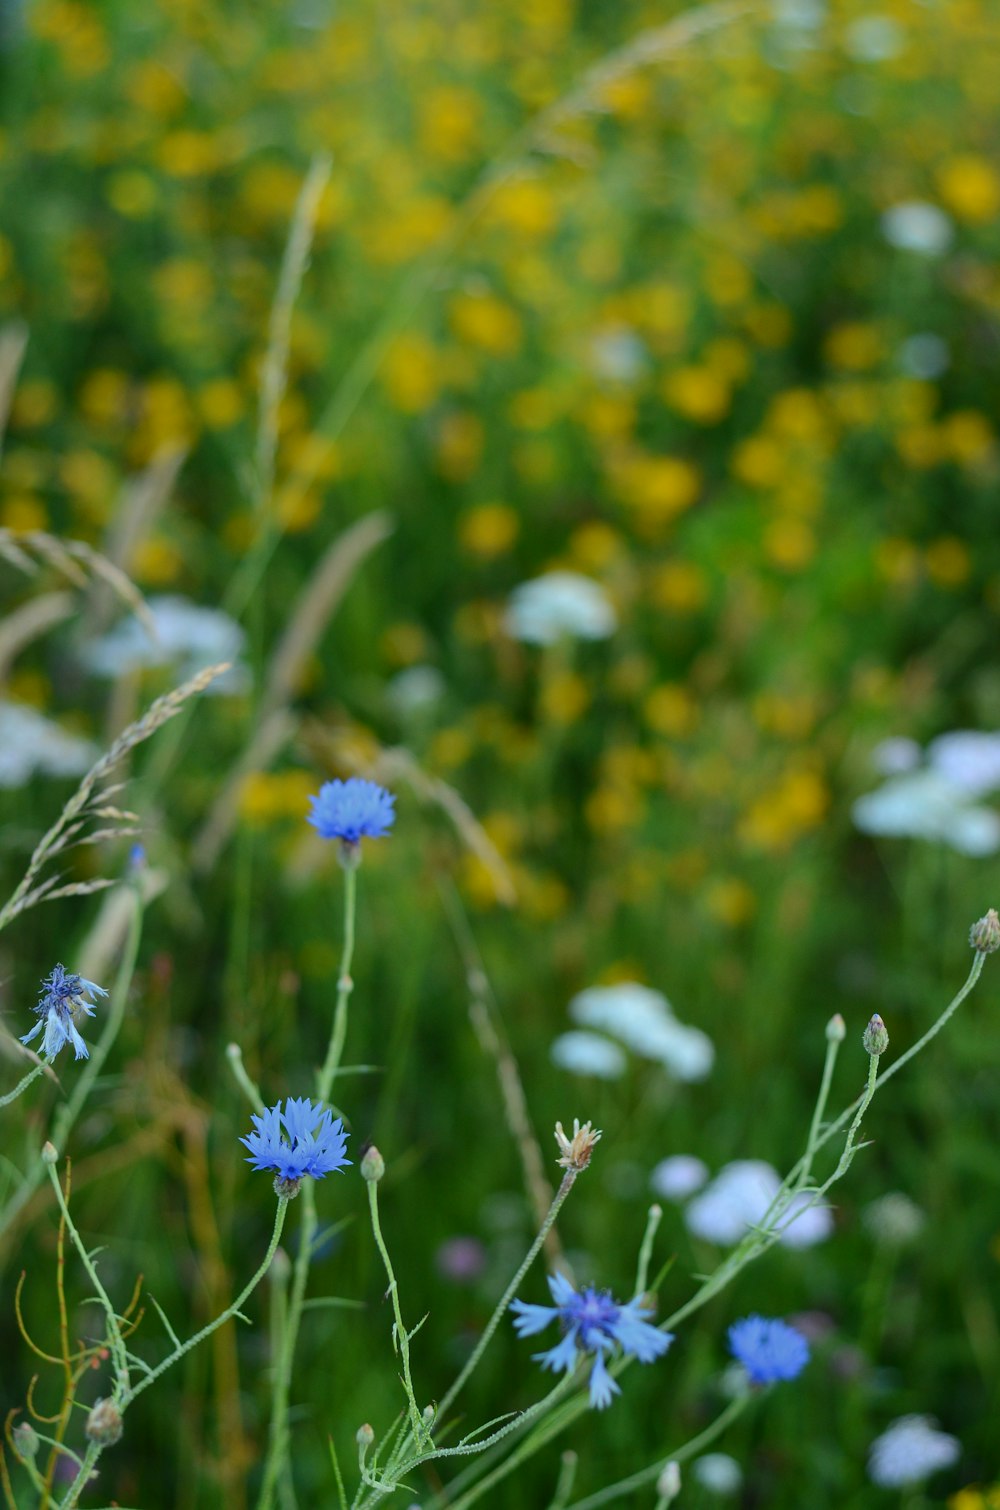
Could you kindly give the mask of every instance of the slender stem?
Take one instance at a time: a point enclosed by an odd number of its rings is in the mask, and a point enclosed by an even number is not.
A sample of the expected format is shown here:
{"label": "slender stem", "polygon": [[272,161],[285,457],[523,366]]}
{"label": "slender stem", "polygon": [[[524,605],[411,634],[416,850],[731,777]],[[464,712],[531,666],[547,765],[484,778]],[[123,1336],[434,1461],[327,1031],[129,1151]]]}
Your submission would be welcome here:
{"label": "slender stem", "polygon": [[842,1176],[848,1169],[856,1151],[854,1144],[860,1129],[863,1117],[875,1093],[880,1059],[879,1055],[872,1053],[869,1057],[869,1067],[866,1089],[850,1126],[841,1157],[834,1173],[826,1183],[827,1187]]}
{"label": "slender stem", "polygon": [[799,1185],[807,1183],[811,1171],[812,1161],[815,1155],[828,1099],[835,1065],[843,1038],[834,1036],[828,1038],[820,1088],[814,1109],[803,1160],[803,1168],[798,1181]]}
{"label": "slender stem", "polygon": [[547,1510],[566,1510],[575,1480],[578,1463],[578,1456],[575,1451],[567,1450],[562,1455],[560,1470],[554,1495]]}
{"label": "slender stem", "polygon": [[391,1297],[395,1324],[395,1335],[403,1366],[403,1381],[408,1403],[411,1431],[418,1448],[429,1436],[415,1398],[410,1367],[409,1346],[410,1337],[402,1319],[397,1284],[390,1257],[381,1229],[378,1207],[378,1181],[370,1178],[367,1182],[370,1212],[374,1237],[389,1280],[388,1292]]}
{"label": "slender stem", "polygon": [[58,1175],[54,1161],[44,1160],[67,1229],[106,1316],[108,1342],[115,1364],[115,1383],[111,1398],[118,1404],[129,1391],[129,1375],[127,1353],[117,1314],[98,1275],[96,1268],[74,1224]]}
{"label": "slender stem", "polygon": [[682,1446],[670,1452],[650,1466],[573,1503],[567,1510],[592,1510],[656,1480],[669,1461],[680,1464],[698,1454],[713,1441],[742,1414],[753,1396],[752,1392],[748,1391],[732,1401],[705,1430]]}
{"label": "slender stem", "polygon": [[319,1101],[327,1102],[339,1067],[347,1031],[348,1007],[353,987],[353,981],[350,974],[354,951],[356,906],[356,868],[346,868],[344,891],[344,932],[341,962],[337,985],[337,995],[331,1034],[324,1063],[316,1083]]}
{"label": "slender stem", "polygon": [[[307,1178],[303,1184],[299,1243],[294,1266],[291,1291],[285,1313],[281,1347],[272,1378],[269,1442],[257,1510],[271,1510],[276,1486],[283,1475],[288,1452],[289,1435],[287,1418],[291,1376],[318,1225],[313,1180]],[[356,903],[356,869],[345,866],[343,940],[336,999],[329,1042],[323,1066],[317,1077],[317,1100],[326,1102],[338,1070],[346,1036],[349,999],[354,986],[350,973],[354,950]]]}
{"label": "slender stem", "polygon": [[576,1179],[577,1171],[568,1168],[536,1237],[522,1262],[497,1304],[475,1348],[461,1371],[440,1402],[436,1415],[439,1420],[454,1401],[480,1361],[521,1282],[543,1245],[547,1234],[555,1221],[560,1209]]}
{"label": "slender stem", "polygon": [[7,1106],[23,1093],[31,1083],[43,1073],[46,1067],[46,1063],[40,1063],[34,1066],[10,1092],[0,1098],[0,1107]]}
{"label": "slender stem", "polygon": [[644,1233],[639,1252],[634,1294],[636,1298],[646,1293],[649,1269],[655,1236],[662,1217],[662,1207],[654,1203],[649,1209]]}
{"label": "slender stem", "polygon": [[261,1114],[264,1109],[264,1103],[259,1088],[247,1072],[243,1062],[241,1046],[237,1043],[231,1042],[226,1049],[226,1054],[233,1076],[257,1114]]}

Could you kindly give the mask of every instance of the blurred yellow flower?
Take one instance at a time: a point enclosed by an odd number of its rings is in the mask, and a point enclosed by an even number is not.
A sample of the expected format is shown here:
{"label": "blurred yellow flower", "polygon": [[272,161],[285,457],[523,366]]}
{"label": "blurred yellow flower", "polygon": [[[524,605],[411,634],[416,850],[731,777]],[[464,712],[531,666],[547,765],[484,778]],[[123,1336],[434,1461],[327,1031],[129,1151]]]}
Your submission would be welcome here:
{"label": "blurred yellow flower", "polygon": [[817,541],[814,532],[803,520],[785,515],[774,519],[768,526],[764,535],[764,549],[769,560],[777,567],[789,571],[801,570],[813,560],[817,549]]}
{"label": "blurred yellow flower", "polygon": [[604,521],[590,520],[576,528],[570,537],[569,549],[574,565],[588,574],[599,573],[608,567],[625,549],[624,541],[618,531]]}
{"label": "blurred yellow flower", "polygon": [[151,282],[156,295],[166,303],[199,313],[203,311],[212,298],[214,290],[213,280],[205,263],[189,258],[175,258],[159,266],[152,275]]}
{"label": "blurred yellow flower", "polygon": [[432,160],[453,164],[463,162],[478,149],[480,143],[482,106],[479,98],[472,90],[454,85],[440,85],[427,90],[420,103],[417,130],[421,151]]}
{"label": "blurred yellow flower", "polygon": [[985,415],[975,410],[954,411],[942,421],[941,427],[945,445],[950,456],[961,464],[974,464],[984,459],[995,445],[995,433],[991,424]]}
{"label": "blurred yellow flower", "polygon": [[648,693],[643,704],[643,716],[648,726],[656,732],[668,737],[685,738],[697,728],[700,718],[699,708],[688,688],[679,683],[661,683]]}
{"label": "blurred yellow flower", "polygon": [[790,340],[793,327],[792,317],[787,309],[776,303],[761,302],[751,306],[744,315],[744,323],[751,336],[763,347],[773,349],[782,347]]}
{"label": "blurred yellow flower", "polygon": [[875,563],[877,571],[886,580],[895,586],[909,586],[916,582],[920,575],[920,559],[918,550],[912,542],[902,537],[888,537],[877,544],[875,552]]}
{"label": "blurred yellow flower", "polygon": [[824,355],[831,365],[849,371],[861,371],[870,369],[880,362],[884,354],[884,345],[881,334],[873,325],[858,320],[835,325],[828,333],[824,342]]}
{"label": "blurred yellow flower", "polygon": [[644,521],[655,524],[669,521],[692,506],[700,490],[701,480],[699,471],[691,462],[677,457],[636,454],[614,466],[612,477],[616,489],[624,502],[634,508]]}
{"label": "blurred yellow flower", "polygon": [[393,667],[400,668],[416,664],[427,659],[431,652],[431,646],[426,632],[421,625],[411,621],[397,621],[389,624],[382,634],[380,640],[380,649],[382,654]]}
{"label": "blurred yellow flower", "polygon": [[562,671],[544,678],[540,689],[539,705],[542,718],[545,722],[559,726],[565,726],[574,722],[583,715],[590,703],[590,694],[586,683],[582,677],[572,671]]}
{"label": "blurred yellow flower", "polygon": [[484,290],[479,292],[465,292],[454,295],[449,307],[449,319],[452,330],[459,339],[494,356],[509,356],[519,349],[522,337],[521,321],[516,311],[495,295]]}
{"label": "blurred yellow flower", "polygon": [[223,155],[218,137],[208,132],[184,129],[170,132],[161,139],[157,151],[159,164],[171,177],[186,178],[203,176],[214,171],[222,164]]}
{"label": "blurred yellow flower", "polygon": [[674,614],[682,615],[698,613],[707,601],[707,582],[702,569],[693,563],[681,560],[671,560],[655,568],[650,577],[650,598],[654,605]]}
{"label": "blurred yellow flower", "polygon": [[217,378],[207,383],[198,390],[195,399],[200,416],[209,429],[225,429],[236,423],[243,415],[245,408],[245,398],[240,385],[231,378]]}
{"label": "blurred yellow flower", "polygon": [[728,383],[735,384],[744,380],[749,373],[752,364],[750,354],[745,344],[735,337],[719,337],[708,343],[704,350],[702,358],[704,365]]}
{"label": "blurred yellow flower", "polygon": [[958,588],[966,582],[971,572],[971,558],[969,550],[964,541],[954,536],[944,536],[933,541],[927,546],[924,557],[928,576],[936,586],[947,589]]}
{"label": "blurred yellow flower", "polygon": [[183,553],[175,543],[162,536],[153,536],[135,546],[128,564],[129,572],[141,583],[148,586],[164,586],[176,581],[183,571],[185,563]]}
{"label": "blurred yellow flower", "polygon": [[129,415],[131,384],[125,373],[112,369],[98,368],[90,372],[82,382],[79,399],[80,409],[85,419],[100,426],[123,424]]}
{"label": "blurred yellow flower", "polygon": [[304,770],[289,770],[280,772],[254,772],[245,779],[240,793],[240,811],[244,818],[254,826],[264,826],[277,820],[290,819],[300,821],[309,810],[308,799],[316,786],[315,775]]}
{"label": "blurred yellow flower", "polygon": [[544,430],[550,427],[559,416],[562,407],[559,397],[551,388],[537,387],[516,392],[510,401],[508,412],[512,423],[519,428],[531,430]]}
{"label": "blurred yellow flower", "polygon": [[783,477],[787,464],[784,449],[777,441],[766,435],[758,434],[747,438],[736,445],[731,456],[730,467],[733,474],[738,480],[758,489],[772,489]]}
{"label": "blurred yellow flower", "polygon": [[431,742],[428,754],[428,764],[432,770],[449,772],[464,764],[473,752],[473,743],[467,731],[458,727],[437,731]]}
{"label": "blurred yellow flower", "polygon": [[463,482],[473,475],[481,458],[485,434],[482,421],[473,413],[455,411],[443,417],[438,427],[435,448],[438,466],[442,474],[450,481]]}
{"label": "blurred yellow flower", "polygon": [[937,172],[937,184],[943,202],[959,220],[974,224],[983,224],[994,220],[1000,212],[1000,175],[989,159],[973,154],[961,154],[947,160]]}
{"label": "blurred yellow flower", "polygon": [[160,190],[154,179],[142,171],[129,169],[113,173],[107,181],[106,190],[108,201],[119,214],[131,219],[139,219],[150,214],[160,202]]}
{"label": "blurred yellow flower", "polygon": [[405,414],[420,414],[432,405],[439,395],[441,383],[441,361],[438,351],[424,336],[413,332],[402,334],[395,339],[384,361],[381,377],[382,384],[390,401],[396,409]]}
{"label": "blurred yellow flower", "polygon": [[625,438],[632,433],[635,423],[636,412],[634,401],[628,396],[602,393],[590,396],[583,404],[580,413],[581,422],[591,435],[598,439],[613,440]]}
{"label": "blurred yellow flower", "polygon": [[496,190],[490,210],[490,219],[506,230],[527,240],[540,240],[551,234],[557,222],[556,204],[551,188],[538,177],[518,177],[505,182]]}
{"label": "blurred yellow flower", "polygon": [[162,119],[180,113],[187,104],[189,96],[184,83],[175,70],[154,59],[144,59],[130,67],[125,80],[125,93],[128,99],[141,110]]}
{"label": "blurred yellow flower", "polygon": [[12,419],[19,428],[28,429],[44,425],[54,417],[58,406],[58,395],[55,385],[47,379],[29,379],[21,382],[14,396],[11,408]]}
{"label": "blurred yellow flower", "polygon": [[102,519],[110,515],[118,482],[118,476],[112,464],[98,452],[86,450],[69,451],[60,461],[58,471],[60,479],[71,496],[87,505],[87,511],[91,518]]}
{"label": "blurred yellow flower", "polygon": [[465,512],[458,521],[458,539],[464,550],[483,559],[491,559],[504,554],[512,547],[520,531],[520,520],[515,510],[507,505],[499,503],[477,505]]}
{"label": "blurred yellow flower", "polygon": [[589,794],[584,805],[584,815],[589,827],[596,832],[607,834],[620,832],[635,827],[642,819],[646,807],[640,794],[634,787],[622,785],[601,785]]}
{"label": "blurred yellow flower", "polygon": [[5,498],[0,506],[0,523],[6,528],[17,531],[46,530],[49,524],[48,513],[42,500],[27,494],[13,494]]}
{"label": "blurred yellow flower", "polygon": [[665,401],[685,417],[702,424],[713,424],[725,416],[731,405],[730,386],[708,366],[691,366],[681,367],[664,379],[661,389]]}
{"label": "blurred yellow flower", "polygon": [[927,469],[936,466],[945,458],[945,436],[942,430],[931,424],[916,424],[899,429],[895,438],[896,447],[901,457],[908,466],[915,469]]}
{"label": "blurred yellow flower", "polygon": [[750,886],[737,877],[726,877],[714,881],[708,885],[702,899],[705,909],[713,919],[730,928],[740,927],[752,918],[756,910],[756,895]]}
{"label": "blurred yellow flower", "polygon": [[820,825],[830,805],[829,789],[819,774],[810,769],[793,769],[787,771],[779,781],[752,803],[739,824],[739,837],[749,848],[772,852],[782,852],[798,839]]}

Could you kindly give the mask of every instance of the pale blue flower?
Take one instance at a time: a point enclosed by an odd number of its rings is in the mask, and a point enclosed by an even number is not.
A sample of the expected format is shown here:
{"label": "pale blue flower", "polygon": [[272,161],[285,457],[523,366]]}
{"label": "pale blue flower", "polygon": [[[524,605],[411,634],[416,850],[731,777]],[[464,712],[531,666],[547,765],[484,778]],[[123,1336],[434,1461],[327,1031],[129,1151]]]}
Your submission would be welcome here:
{"label": "pale blue flower", "polygon": [[644,1362],[651,1362],[666,1352],[673,1338],[671,1334],[659,1330],[643,1318],[652,1313],[639,1296],[624,1306],[613,1300],[609,1292],[588,1287],[579,1293],[563,1275],[555,1274],[547,1279],[554,1302],[554,1307],[512,1301],[511,1308],[515,1313],[514,1325],[520,1337],[532,1336],[557,1318],[566,1330],[561,1341],[548,1351],[533,1355],[545,1367],[557,1372],[573,1370],[581,1354],[592,1354],[593,1360],[589,1381],[591,1406],[598,1409],[606,1408],[620,1389],[607,1369],[607,1357],[617,1349]]}
{"label": "pale blue flower", "polygon": [[753,1315],[733,1324],[728,1331],[729,1346],[733,1355],[745,1368],[752,1384],[761,1385],[794,1379],[802,1372],[809,1360],[810,1354],[808,1343],[801,1333],[780,1319],[770,1319]]}
{"label": "pale blue flower", "polygon": [[357,845],[362,837],[383,838],[395,821],[395,796],[376,783],[365,779],[353,777],[345,781],[337,779],[323,784],[318,795],[308,798],[314,807],[307,819],[325,839],[339,839],[347,844]]}
{"label": "pale blue flower", "polygon": [[67,1041],[73,1044],[76,1059],[89,1057],[89,1051],[76,1025],[76,1016],[94,1016],[91,1000],[96,997],[106,997],[108,992],[91,981],[76,974],[68,972],[58,963],[42,984],[39,1001],[34,1010],[39,1020],[31,1031],[20,1039],[22,1043],[28,1044],[44,1030],[42,1053],[51,1060]]}

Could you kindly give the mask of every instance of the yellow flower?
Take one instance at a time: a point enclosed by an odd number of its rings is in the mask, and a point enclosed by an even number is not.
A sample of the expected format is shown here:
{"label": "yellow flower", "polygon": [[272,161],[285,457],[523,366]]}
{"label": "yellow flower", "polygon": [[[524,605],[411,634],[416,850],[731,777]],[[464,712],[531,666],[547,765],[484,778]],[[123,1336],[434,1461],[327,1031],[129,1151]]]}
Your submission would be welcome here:
{"label": "yellow flower", "polygon": [[703,354],[703,363],[727,383],[734,384],[741,382],[747,377],[751,367],[751,357],[746,345],[736,337],[720,337],[708,343]]}
{"label": "yellow flower", "polygon": [[782,852],[806,833],[819,826],[826,814],[830,800],[829,790],[819,774],[806,768],[791,769],[773,786],[753,802],[741,821],[738,830],[740,838],[749,848],[772,852]]}
{"label": "yellow flower", "polygon": [[967,546],[962,540],[954,536],[943,536],[931,542],[925,551],[925,562],[928,576],[935,585],[944,589],[961,587],[967,580],[971,570],[971,557]]}
{"label": "yellow flower", "polygon": [[176,258],[160,265],[153,274],[151,280],[154,291],[165,303],[198,313],[202,312],[213,297],[214,287],[211,275],[205,264],[191,258]]}
{"label": "yellow flower", "polygon": [[758,489],[772,489],[784,476],[787,464],[783,447],[775,440],[765,435],[755,435],[744,440],[735,447],[730,462],[731,471],[738,480]]}
{"label": "yellow flower", "polygon": [[175,581],[182,571],[184,564],[182,553],[174,543],[162,536],[153,536],[137,545],[133,551],[129,563],[129,571],[145,586],[163,586]]}
{"label": "yellow flower", "polygon": [[473,743],[467,731],[460,728],[452,728],[439,731],[433,737],[428,754],[428,764],[432,770],[449,772],[464,764],[473,752]]}
{"label": "yellow flower", "polygon": [[876,569],[883,578],[895,586],[910,586],[918,580],[920,573],[920,559],[916,546],[910,541],[901,537],[888,537],[878,543],[875,554]]}
{"label": "yellow flower", "polygon": [[516,511],[504,503],[476,505],[461,516],[458,525],[458,535],[461,546],[469,553],[487,560],[505,554],[517,539],[520,529],[520,521]]}
{"label": "yellow flower", "polygon": [[0,506],[0,522],[4,527],[17,531],[46,530],[49,523],[47,511],[41,499],[25,494],[15,494],[7,497]]}
{"label": "yellow flower", "polygon": [[643,715],[648,726],[656,732],[670,738],[683,738],[692,734],[697,727],[700,719],[699,709],[688,689],[679,683],[662,683],[651,690],[646,697],[643,706]]}
{"label": "yellow flower", "polygon": [[684,416],[698,423],[712,424],[723,418],[730,408],[731,400],[729,385],[709,367],[692,365],[681,368],[667,376],[663,383],[661,391],[666,402]]}
{"label": "yellow flower", "polygon": [[908,466],[915,469],[927,469],[936,466],[945,458],[945,436],[942,430],[931,424],[915,424],[901,429],[895,437],[896,447],[901,457]]}
{"label": "yellow flower", "polygon": [[117,472],[107,459],[95,451],[78,450],[67,453],[59,463],[59,475],[63,484],[72,497],[86,505],[88,514],[97,521],[109,517],[118,483]]}
{"label": "yellow flower", "polygon": [[983,460],[995,444],[995,432],[986,416],[975,410],[954,411],[942,421],[942,430],[945,444],[951,457],[960,464],[974,464]]}
{"label": "yellow flower", "polygon": [[692,563],[681,560],[672,560],[656,568],[650,580],[650,599],[656,606],[678,615],[696,614],[705,604],[707,597],[707,583],[702,569]]}
{"label": "yellow flower", "polygon": [[449,309],[449,318],[452,329],[459,339],[494,356],[510,356],[519,349],[522,338],[521,322],[517,312],[491,292],[461,292],[452,299]]}
{"label": "yellow flower", "polygon": [[689,509],[699,495],[701,480],[699,470],[691,463],[679,457],[636,455],[615,467],[613,479],[623,500],[636,509],[646,522],[654,524],[668,521]]}
{"label": "yellow flower", "polygon": [[625,395],[601,393],[590,396],[583,404],[580,415],[581,422],[588,432],[597,439],[616,440],[628,437],[634,429],[636,415],[635,402]]}
{"label": "yellow flower", "polygon": [[160,165],[169,176],[181,178],[199,177],[212,172],[222,164],[222,152],[218,138],[207,132],[184,129],[168,133],[160,142],[157,154]]}
{"label": "yellow flower", "polygon": [[131,388],[130,381],[124,373],[113,369],[101,368],[90,372],[83,382],[80,392],[80,409],[85,419],[100,426],[118,425],[124,422],[128,416]]}
{"label": "yellow flower", "polygon": [[827,448],[832,440],[829,417],[822,399],[810,390],[803,388],[794,388],[783,391],[771,401],[766,421],[767,429],[781,437],[802,442],[814,453],[817,447]]}
{"label": "yellow flower", "polygon": [[761,302],[749,307],[744,317],[744,322],[749,333],[761,346],[771,349],[779,348],[787,344],[791,336],[793,327],[791,316],[787,309],[776,303]]}
{"label": "yellow flower", "polygon": [[633,828],[641,821],[644,813],[644,803],[641,795],[632,786],[614,785],[603,785],[597,787],[587,798],[584,805],[584,815],[589,827],[596,832],[610,834]]}
{"label": "yellow flower", "polygon": [[137,170],[122,170],[112,174],[108,180],[106,190],[108,201],[119,214],[131,219],[140,219],[150,214],[160,201],[160,190],[154,179],[144,172]]}
{"label": "yellow flower", "polygon": [[405,414],[420,414],[433,404],[439,395],[441,362],[438,352],[426,338],[416,333],[406,333],[396,338],[385,359],[381,377],[382,384],[390,401],[396,409]]}
{"label": "yellow flower", "polygon": [[824,343],[824,353],[827,360],[832,366],[851,371],[863,371],[876,366],[883,357],[884,347],[881,335],[874,326],[860,321],[842,323],[833,327],[828,333]]}
{"label": "yellow flower", "polygon": [[531,430],[544,430],[550,427],[559,416],[561,408],[558,396],[549,388],[539,387],[520,391],[515,394],[509,404],[509,415],[512,423],[519,428]]}
{"label": "yellow flower", "polygon": [[793,571],[801,570],[809,564],[815,556],[817,543],[813,530],[801,519],[784,516],[776,519],[768,526],[764,536],[764,547],[766,554],[774,565],[784,570]]}
{"label": "yellow flower", "polygon": [[225,429],[236,423],[244,414],[245,404],[243,392],[238,383],[229,378],[217,378],[206,383],[197,393],[196,400],[199,413],[209,429]]}
{"label": "yellow flower", "polygon": [[474,474],[481,457],[485,434],[482,422],[477,416],[469,412],[452,412],[442,418],[438,428],[435,447],[438,466],[441,472],[448,480],[458,482],[466,480]]}
{"label": "yellow flower", "polygon": [[537,177],[520,177],[508,181],[497,190],[491,207],[490,218],[505,230],[528,240],[541,240],[551,234],[557,222],[556,204],[551,188]]}
{"label": "yellow flower", "polygon": [[15,394],[12,405],[12,419],[19,428],[30,429],[46,424],[55,415],[58,405],[58,395],[55,385],[46,379],[30,379],[21,382]]}
{"label": "yellow flower", "polygon": [[577,674],[569,671],[557,673],[546,678],[541,687],[539,700],[541,716],[545,722],[562,727],[572,724],[583,715],[590,703],[590,694],[584,679]]}
{"label": "yellow flower", "polygon": [[599,520],[591,520],[577,527],[570,538],[569,548],[573,563],[587,574],[596,574],[607,568],[623,551],[623,538],[611,525]]}
{"label": "yellow flower", "polygon": [[463,162],[478,149],[481,133],[481,101],[471,89],[451,85],[441,85],[427,91],[421,102],[417,129],[421,152],[431,160],[453,164]]}
{"label": "yellow flower", "polygon": [[716,880],[707,887],[703,897],[704,907],[712,918],[727,927],[734,928],[741,926],[752,918],[756,910],[756,895],[750,886],[738,878],[728,877]]}
{"label": "yellow flower", "polygon": [[129,100],[140,109],[163,119],[181,112],[187,103],[188,95],[184,84],[174,70],[153,59],[146,59],[132,66],[126,77],[125,92]]}
{"label": "yellow flower", "polygon": [[1000,177],[990,160],[974,154],[961,154],[946,161],[938,171],[937,180],[940,195],[946,205],[959,220],[975,224],[985,224],[995,219],[1000,211]]}

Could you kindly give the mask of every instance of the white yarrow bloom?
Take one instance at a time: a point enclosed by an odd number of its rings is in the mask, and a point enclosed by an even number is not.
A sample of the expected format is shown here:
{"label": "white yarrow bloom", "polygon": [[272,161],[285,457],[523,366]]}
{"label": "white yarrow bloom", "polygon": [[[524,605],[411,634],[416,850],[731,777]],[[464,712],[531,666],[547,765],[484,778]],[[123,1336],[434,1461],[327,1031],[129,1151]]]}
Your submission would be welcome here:
{"label": "white yarrow bloom", "polygon": [[872,763],[876,771],[883,776],[893,776],[907,773],[920,766],[922,759],[922,749],[918,742],[905,736],[893,736],[882,740],[872,752]]}
{"label": "white yarrow bloom", "polygon": [[910,251],[928,257],[939,256],[947,250],[952,241],[953,231],[951,219],[938,206],[922,201],[906,201],[891,207],[881,216],[881,227],[884,239],[897,249]]}
{"label": "white yarrow bloom", "polygon": [[553,644],[564,638],[595,640],[607,638],[617,629],[617,618],[614,608],[603,588],[591,578],[570,571],[556,570],[520,584],[512,593],[508,601],[504,618],[505,628],[512,637],[526,643],[545,645]]}
{"label": "white yarrow bloom", "polygon": [[869,1454],[868,1473],[873,1482],[880,1487],[893,1488],[919,1483],[938,1470],[953,1465],[959,1458],[961,1449],[959,1441],[952,1435],[939,1431],[932,1417],[921,1415],[909,1415],[896,1421],[872,1443]]}
{"label": "white yarrow bloom", "polygon": [[84,773],[98,760],[98,747],[86,739],[69,733],[29,705],[0,699],[0,787],[11,789],[23,786],[36,774],[57,777],[77,776]]}
{"label": "white yarrow bloom", "polygon": [[901,345],[897,354],[897,359],[902,370],[909,376],[922,380],[929,380],[939,377],[949,368],[951,361],[948,343],[934,332],[918,332],[907,338]]}
{"label": "white yarrow bloom", "polygon": [[386,689],[386,698],[397,717],[404,719],[430,711],[439,703],[446,690],[445,679],[441,672],[432,665],[420,664],[408,667],[397,673],[388,683]]}
{"label": "white yarrow bloom", "polygon": [[853,821],[862,832],[881,837],[911,837],[942,842],[964,854],[978,856],[991,854],[1000,848],[1000,817],[992,809],[971,804],[967,793],[937,769],[924,769],[891,778],[874,791],[858,799],[852,806]]}
{"label": "white yarrow bloom", "polygon": [[848,26],[845,35],[845,48],[849,56],[860,62],[879,62],[888,60],[898,55],[902,49],[906,37],[901,27],[888,16],[874,14],[861,17]]}
{"label": "white yarrow bloom", "polygon": [[99,676],[113,678],[140,669],[171,665],[184,680],[211,665],[229,661],[233,668],[208,686],[207,693],[231,694],[245,690],[249,675],[247,668],[237,663],[245,642],[244,630],[222,610],[200,606],[181,596],[165,595],[148,599],[148,604],[156,629],[156,639],[151,636],[142,620],[133,615],[121,620],[111,631],[91,641],[83,650],[82,659],[89,669]]}
{"label": "white yarrow bloom", "polygon": [[968,797],[979,797],[1000,789],[1000,733],[959,730],[946,733],[933,740],[928,747],[927,755],[931,767]]}
{"label": "white yarrow bloom", "polygon": [[701,1030],[678,1022],[664,994],[636,982],[623,982],[605,987],[591,987],[577,994],[570,1002],[570,1015],[580,1026],[609,1033],[641,1056],[660,1062],[676,1079],[687,1082],[705,1079],[714,1064],[715,1051],[712,1042]]}
{"label": "white yarrow bloom", "polygon": [[648,366],[647,348],[639,336],[628,327],[619,325],[607,327],[594,335],[590,344],[590,365],[596,376],[607,381],[628,385],[636,382],[643,376]]}
{"label": "white yarrow bloom", "polygon": [[556,1066],[575,1074],[593,1076],[603,1079],[617,1079],[624,1074],[627,1062],[624,1051],[616,1044],[601,1035],[582,1030],[565,1032],[555,1039],[550,1048],[550,1058]]}
{"label": "white yarrow bloom", "polygon": [[888,1192],[869,1203],[862,1213],[862,1220],[869,1233],[879,1241],[892,1246],[903,1246],[915,1240],[926,1226],[927,1218],[923,1210],[903,1192]]}
{"label": "white yarrow bloom", "polygon": [[727,1454],[718,1452],[705,1454],[695,1459],[691,1466],[691,1475],[704,1488],[720,1496],[735,1495],[741,1488],[743,1479],[742,1470],[738,1462]]}
{"label": "white yarrow bloom", "polygon": [[[733,1246],[743,1238],[749,1229],[761,1223],[780,1189],[781,1179],[774,1167],[762,1160],[739,1160],[726,1165],[707,1188],[690,1202],[685,1211],[685,1223],[694,1236],[721,1246]],[[803,1195],[795,1198],[779,1222],[780,1242],[789,1248],[806,1248],[826,1239],[834,1228],[828,1207],[808,1205],[809,1197]]]}
{"label": "white yarrow bloom", "polygon": [[655,1166],[650,1175],[650,1185],[654,1192],[662,1198],[674,1201],[684,1201],[703,1187],[708,1179],[709,1169],[700,1158],[690,1155],[674,1155],[664,1159]]}

